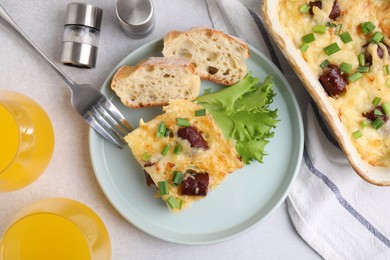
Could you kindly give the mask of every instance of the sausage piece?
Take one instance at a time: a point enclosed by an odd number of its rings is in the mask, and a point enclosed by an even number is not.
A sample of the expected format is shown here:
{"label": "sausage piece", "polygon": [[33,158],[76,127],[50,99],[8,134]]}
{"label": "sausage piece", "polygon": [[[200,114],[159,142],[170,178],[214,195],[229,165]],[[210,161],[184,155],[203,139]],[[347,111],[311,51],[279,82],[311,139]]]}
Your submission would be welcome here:
{"label": "sausage piece", "polygon": [[197,196],[206,196],[207,194],[208,187],[209,183],[209,175],[207,172],[201,173],[195,173],[187,171],[184,176],[181,188],[181,191],[182,195]]}
{"label": "sausage piece", "polygon": [[322,2],[320,1],[313,1],[315,2],[310,2],[309,5],[310,6],[309,13],[312,15],[314,15],[313,11],[313,7],[315,6],[319,8],[320,9],[322,9]]}
{"label": "sausage piece", "polygon": [[[377,52],[377,53],[379,57],[380,58],[382,59],[384,55],[384,50],[379,46],[378,45]],[[388,53],[390,54],[390,47],[388,45],[384,44]]]}
{"label": "sausage piece", "polygon": [[390,54],[390,46],[386,45],[388,44],[382,43],[384,44],[386,48],[388,53]]}
{"label": "sausage piece", "polygon": [[377,53],[380,59],[381,58],[382,59],[384,54],[382,48],[378,46],[377,51]]}
{"label": "sausage piece", "polygon": [[145,179],[146,183],[146,185],[150,187],[151,185],[155,185],[154,181],[153,180],[147,171],[144,170]]}
{"label": "sausage piece", "polygon": [[328,94],[334,97],[342,93],[345,89],[347,85],[347,81],[344,75],[342,75],[340,70],[338,66],[333,64],[331,64],[323,70],[323,74],[320,77],[320,81],[324,87]]}
{"label": "sausage piece", "polygon": [[366,62],[365,66],[371,66],[372,64],[372,56],[367,50],[365,53],[365,58]]}
{"label": "sausage piece", "polygon": [[149,167],[154,165],[155,163],[150,162],[146,162],[143,166],[145,167]]}
{"label": "sausage piece", "polygon": [[[390,46],[386,45],[388,44],[383,43],[385,46],[386,50],[383,50],[378,44],[377,49],[377,54],[380,59],[382,59],[384,55],[384,51],[387,51],[390,56]],[[365,66],[371,66],[372,64],[372,56],[366,49],[365,54],[365,58],[366,62]],[[366,48],[367,48],[370,43],[371,42],[368,42],[361,47]]]}
{"label": "sausage piece", "polygon": [[339,17],[341,12],[340,10],[340,6],[338,4],[337,0],[335,0],[333,4],[332,9],[329,15],[329,18],[333,20],[335,20]]}
{"label": "sausage piece", "polygon": [[[363,113],[363,116],[372,121],[372,122],[376,120],[375,119],[379,117],[385,122],[387,121],[389,117],[385,115],[385,113],[382,107],[383,106],[376,106],[374,109],[366,113]],[[382,115],[377,115],[375,114],[375,110],[381,111]]]}
{"label": "sausage piece", "polygon": [[207,143],[203,137],[197,130],[197,129],[191,126],[187,126],[189,127],[181,127],[178,131],[178,136],[181,138],[189,141],[191,145],[191,147],[198,148],[208,149],[209,148]]}

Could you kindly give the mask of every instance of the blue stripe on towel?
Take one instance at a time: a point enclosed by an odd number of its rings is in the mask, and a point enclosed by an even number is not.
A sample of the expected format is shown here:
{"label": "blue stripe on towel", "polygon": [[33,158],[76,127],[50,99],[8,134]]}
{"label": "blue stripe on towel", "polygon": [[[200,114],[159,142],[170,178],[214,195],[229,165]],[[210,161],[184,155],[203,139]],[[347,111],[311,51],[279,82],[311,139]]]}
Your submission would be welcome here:
{"label": "blue stripe on towel", "polygon": [[270,38],[265,28],[263,23],[260,18],[252,9],[248,8],[247,9],[254,20],[259,30],[263,37],[265,43],[270,54],[272,60],[275,65],[283,72],[280,62],[274,49]]}
{"label": "blue stripe on towel", "polygon": [[379,231],[366,219],[349,204],[342,195],[338,187],[325,175],[317,169],[316,169],[311,160],[308,154],[308,150],[305,144],[303,157],[308,168],[311,172],[313,174],[323,181],[327,186],[335,195],[336,198],[341,205],[358,221],[371,233],[388,247],[390,248],[390,240],[386,237]]}

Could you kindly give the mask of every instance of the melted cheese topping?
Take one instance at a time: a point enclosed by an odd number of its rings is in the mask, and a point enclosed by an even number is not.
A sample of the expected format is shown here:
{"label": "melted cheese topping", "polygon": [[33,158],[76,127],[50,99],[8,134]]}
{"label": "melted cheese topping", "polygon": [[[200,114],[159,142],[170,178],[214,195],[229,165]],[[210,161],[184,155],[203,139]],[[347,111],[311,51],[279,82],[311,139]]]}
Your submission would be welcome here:
{"label": "melted cheese topping", "polygon": [[[167,181],[169,184],[169,195],[163,195],[163,199],[165,200],[172,196],[183,200],[182,209],[188,207],[194,202],[204,197],[200,196],[191,196],[181,195],[180,187],[172,185],[173,172],[178,171],[185,173],[189,168],[198,172],[205,172],[209,173],[209,184],[208,189],[212,190],[219,186],[227,175],[237,169],[243,167],[243,164],[239,158],[233,142],[226,139],[221,131],[216,125],[210,115],[195,117],[195,111],[202,109],[199,105],[190,101],[182,100],[178,100],[170,102],[169,106],[164,107],[165,113],[146,123],[141,120],[138,128],[126,136],[125,139],[130,147],[134,156],[137,160],[149,174],[156,184],[161,181]],[[192,148],[189,142],[177,136],[177,132],[180,126],[176,124],[178,118],[185,118],[189,120],[191,126],[195,128],[201,133],[208,145],[210,149]],[[160,124],[163,121],[173,134],[171,137],[157,137],[156,133]],[[146,153],[152,157],[149,160],[151,166],[145,166],[146,161],[142,159]],[[183,147],[179,155],[174,154],[174,147],[179,144]],[[164,157],[161,152],[167,144],[171,147],[168,152]]]}
{"label": "melted cheese topping", "polygon": [[[302,36],[312,33],[312,26],[317,25],[325,25],[328,21],[337,24],[342,24],[341,32],[349,32],[354,41],[344,44],[339,36],[335,34],[335,28],[327,28],[325,35],[315,33],[316,40],[310,43],[309,48],[302,55],[309,65],[312,71],[317,78],[322,74],[322,69],[319,65],[326,59],[332,64],[339,65],[343,62],[351,64],[353,73],[359,65],[357,56],[366,50],[372,55],[372,65],[369,73],[362,73],[363,78],[354,82],[350,82],[343,94],[336,97],[328,97],[350,137],[352,142],[363,159],[372,165],[390,167],[390,122],[378,130],[369,127],[361,128],[361,122],[367,119],[362,115],[374,109],[372,102],[375,97],[381,97],[381,103],[390,102],[390,88],[385,85],[390,80],[390,76],[384,74],[383,66],[390,64],[390,58],[385,45],[381,43],[377,44],[370,43],[367,47],[363,47],[368,41],[371,34],[364,35],[360,27],[361,23],[371,21],[376,27],[374,31],[382,32],[385,36],[384,43],[390,47],[390,1],[380,0],[362,0],[356,1],[338,0],[341,12],[340,16],[334,21],[328,17],[333,5],[334,0],[322,0],[322,8],[313,7],[313,15],[300,13],[299,9],[303,4],[307,4],[311,1],[301,1],[281,0],[279,4],[279,20],[287,35],[293,42],[298,49],[302,43]],[[340,46],[341,50],[329,56],[324,53],[323,48],[335,42]],[[359,129],[363,135],[357,139],[353,138],[353,133]],[[383,51],[383,58],[379,58],[377,51],[378,45]]]}

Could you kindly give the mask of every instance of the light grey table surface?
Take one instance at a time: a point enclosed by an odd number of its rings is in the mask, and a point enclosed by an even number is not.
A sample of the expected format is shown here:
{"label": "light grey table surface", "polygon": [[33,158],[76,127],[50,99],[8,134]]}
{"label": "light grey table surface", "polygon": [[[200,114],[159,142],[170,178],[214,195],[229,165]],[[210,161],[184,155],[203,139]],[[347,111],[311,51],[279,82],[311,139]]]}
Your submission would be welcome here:
{"label": "light grey table surface", "polygon": [[[173,244],[155,238],[136,228],[119,214],[104,195],[95,177],[89,157],[88,142],[88,127],[70,105],[70,93],[58,76],[33,52],[2,27],[0,27],[0,89],[10,89],[26,94],[38,102],[50,116],[55,132],[55,148],[51,162],[43,175],[31,185],[19,191],[7,193],[0,193],[0,235],[4,232],[5,226],[22,206],[37,200],[50,197],[65,197],[77,200],[91,207],[101,218],[107,227],[112,243],[112,259],[277,259],[316,259],[321,258],[299,237],[290,220],[284,203],[260,224],[247,233],[235,239],[217,244],[202,246],[192,246]],[[96,69],[88,70],[65,66],[59,62],[65,10],[68,1],[62,0],[52,1],[42,0],[30,1],[0,0],[1,4],[30,38],[76,82],[94,84],[98,89],[115,65],[130,52],[148,42],[161,37],[170,30],[182,30],[195,26],[212,26],[204,0],[154,0],[156,19],[156,26],[152,34],[146,38],[137,40],[130,38],[123,34],[116,19],[114,0],[100,0],[80,1],[100,6],[103,10],[103,18]]]}

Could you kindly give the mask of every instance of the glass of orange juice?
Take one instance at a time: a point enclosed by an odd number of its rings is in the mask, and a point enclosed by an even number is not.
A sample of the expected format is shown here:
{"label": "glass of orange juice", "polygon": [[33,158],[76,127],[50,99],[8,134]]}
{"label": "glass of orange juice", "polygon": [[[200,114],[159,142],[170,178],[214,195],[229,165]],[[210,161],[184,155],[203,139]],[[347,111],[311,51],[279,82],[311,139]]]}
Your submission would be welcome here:
{"label": "glass of orange juice", "polygon": [[28,185],[38,178],[43,173],[50,161],[54,147],[54,132],[49,118],[43,109],[32,99],[20,93],[12,91],[0,89],[0,192],[12,191],[17,190]]}
{"label": "glass of orange juice", "polygon": [[6,259],[31,260],[35,259],[46,260],[84,260],[93,259],[106,260],[111,259],[111,242],[106,228],[104,224],[97,214],[91,209],[85,205],[77,201],[65,198],[48,198],[33,203],[23,208],[13,219],[0,240],[0,259]]}

